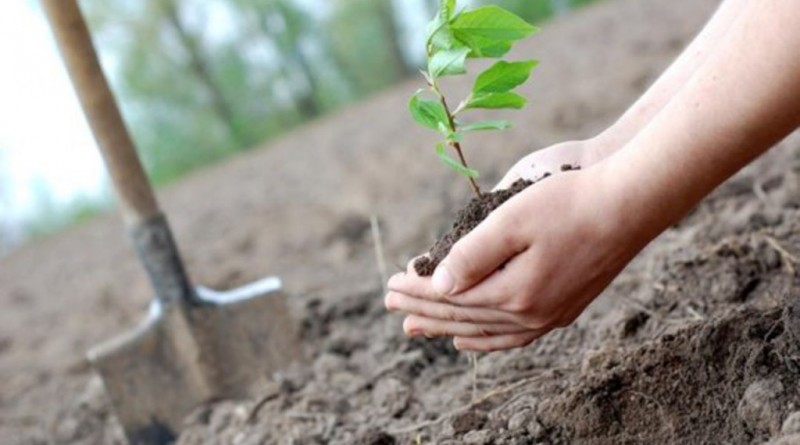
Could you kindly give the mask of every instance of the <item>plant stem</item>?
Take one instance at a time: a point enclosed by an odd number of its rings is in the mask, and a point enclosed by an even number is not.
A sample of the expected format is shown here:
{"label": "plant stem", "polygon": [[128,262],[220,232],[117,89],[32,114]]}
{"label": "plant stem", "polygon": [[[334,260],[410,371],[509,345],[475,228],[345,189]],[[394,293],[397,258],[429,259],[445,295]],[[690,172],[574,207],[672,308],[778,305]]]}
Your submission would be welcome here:
{"label": "plant stem", "polygon": [[[437,94],[446,113],[448,118],[450,129],[453,133],[457,130],[454,117],[450,110],[445,98],[436,85],[433,85],[433,91]],[[456,141],[452,141],[449,145],[454,148],[457,153],[459,160],[465,168],[470,168],[463,153],[460,143]],[[467,177],[471,188],[476,197],[481,198],[481,191],[476,181],[471,177]]]}

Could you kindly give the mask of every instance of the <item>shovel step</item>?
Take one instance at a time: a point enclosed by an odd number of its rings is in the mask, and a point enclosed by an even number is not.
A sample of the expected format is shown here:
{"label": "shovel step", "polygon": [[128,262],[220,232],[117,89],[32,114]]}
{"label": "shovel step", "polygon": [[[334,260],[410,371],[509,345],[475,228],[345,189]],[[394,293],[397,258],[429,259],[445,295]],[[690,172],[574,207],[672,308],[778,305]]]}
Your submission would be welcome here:
{"label": "shovel step", "polygon": [[198,297],[204,304],[198,306],[178,305],[163,305],[155,299],[145,321],[131,332],[90,350],[88,357],[102,378],[116,414],[122,425],[131,445],[165,445],[175,440],[186,416],[199,406],[209,401],[227,398],[241,398],[256,394],[269,383],[273,374],[303,356],[294,321],[289,312],[285,295],[280,289],[280,279],[269,278],[229,292],[217,292],[204,288],[196,289]]}

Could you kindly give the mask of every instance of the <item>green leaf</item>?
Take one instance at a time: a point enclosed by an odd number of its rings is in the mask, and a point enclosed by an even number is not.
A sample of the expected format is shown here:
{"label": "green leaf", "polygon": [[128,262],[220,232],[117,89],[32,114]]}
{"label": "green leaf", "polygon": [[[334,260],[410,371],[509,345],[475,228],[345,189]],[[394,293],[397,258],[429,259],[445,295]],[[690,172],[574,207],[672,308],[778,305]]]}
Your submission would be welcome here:
{"label": "green leaf", "polygon": [[434,79],[438,78],[442,76],[464,74],[466,70],[465,64],[467,55],[471,50],[468,48],[460,48],[456,49],[439,51],[429,60],[428,73]]}
{"label": "green leaf", "polygon": [[433,20],[427,26],[426,48],[428,52],[429,57],[436,54],[439,50],[446,50],[463,47],[455,38],[449,26],[450,22],[454,16],[456,3],[455,0],[440,0],[439,10]]}
{"label": "green leaf", "polygon": [[501,93],[508,92],[512,90],[526,82],[530,76],[531,70],[539,63],[536,61],[513,62],[499,61],[479,75],[473,88],[473,92],[477,94],[484,93]]}
{"label": "green leaf", "polygon": [[500,58],[507,54],[512,48],[512,41],[497,41],[480,37],[470,36],[460,33],[453,33],[453,39],[465,45],[471,49],[468,58]]}
{"label": "green leaf", "polygon": [[439,0],[439,13],[447,22],[452,18],[455,11],[456,5],[456,0]]}
{"label": "green leaf", "polygon": [[483,38],[498,41],[512,42],[526,38],[536,32],[537,28],[529,24],[524,20],[516,15],[500,7],[491,5],[462,13],[452,21],[450,27],[460,40],[459,36]]}
{"label": "green leaf", "polygon": [[475,95],[468,101],[466,108],[469,109],[521,109],[526,105],[527,101],[525,98],[518,94],[511,92],[507,92],[503,93],[483,93]]}
{"label": "green leaf", "polygon": [[455,49],[465,47],[464,44],[457,40],[449,28],[443,27],[430,37],[428,51],[430,52],[429,57],[435,55],[440,51]]}
{"label": "green leaf", "polygon": [[435,130],[439,130],[439,124],[449,124],[449,122],[446,111],[440,102],[421,99],[418,93],[413,95],[409,103],[409,109],[411,114],[415,121],[424,126]]}
{"label": "green leaf", "polygon": [[503,130],[511,128],[513,125],[510,121],[504,120],[499,121],[487,121],[477,122],[461,127],[460,130],[462,132],[485,131],[486,130]]}
{"label": "green leaf", "polygon": [[439,143],[436,147],[436,153],[440,160],[446,165],[455,171],[462,175],[475,179],[479,177],[479,171],[472,169],[466,167],[458,161],[449,156],[445,151],[445,144]]}

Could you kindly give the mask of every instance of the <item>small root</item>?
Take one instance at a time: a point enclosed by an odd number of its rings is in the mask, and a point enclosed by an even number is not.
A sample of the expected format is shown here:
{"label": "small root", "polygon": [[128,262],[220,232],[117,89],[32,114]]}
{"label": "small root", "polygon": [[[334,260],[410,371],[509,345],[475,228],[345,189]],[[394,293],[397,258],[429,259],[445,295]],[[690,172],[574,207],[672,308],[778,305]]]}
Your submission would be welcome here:
{"label": "small root", "polygon": [[766,234],[761,235],[761,237],[766,243],[780,255],[788,273],[795,275],[797,271],[797,266],[800,265],[800,259],[788,251],[778,240],[771,236]]}

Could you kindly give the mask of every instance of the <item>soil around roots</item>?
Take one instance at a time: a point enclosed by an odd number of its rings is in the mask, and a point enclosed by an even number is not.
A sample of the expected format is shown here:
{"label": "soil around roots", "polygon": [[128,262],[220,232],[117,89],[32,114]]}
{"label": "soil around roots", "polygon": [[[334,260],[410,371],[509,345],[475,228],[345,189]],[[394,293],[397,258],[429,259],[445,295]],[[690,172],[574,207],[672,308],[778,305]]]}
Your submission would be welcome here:
{"label": "soil around roots", "polygon": [[431,276],[440,262],[447,256],[455,243],[473,230],[495,210],[508,200],[531,186],[534,182],[521,179],[512,184],[509,188],[492,192],[482,193],[480,197],[475,197],[461,210],[457,213],[452,228],[436,242],[430,250],[428,255],[418,258],[413,265],[418,276]]}

